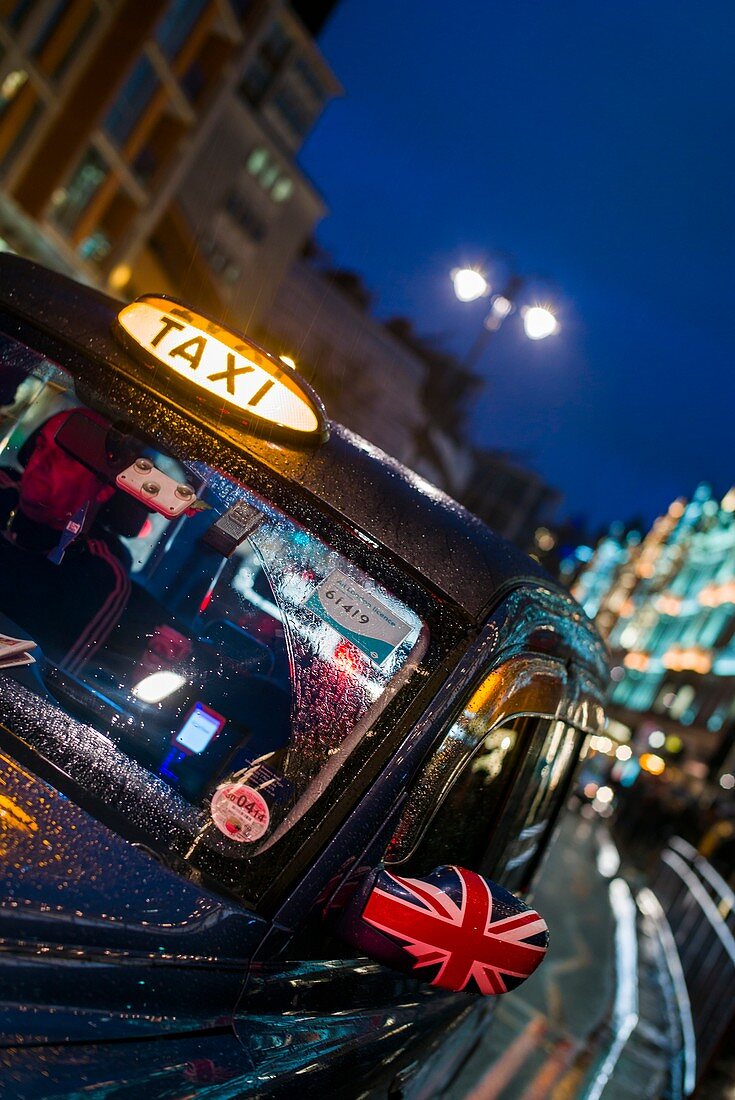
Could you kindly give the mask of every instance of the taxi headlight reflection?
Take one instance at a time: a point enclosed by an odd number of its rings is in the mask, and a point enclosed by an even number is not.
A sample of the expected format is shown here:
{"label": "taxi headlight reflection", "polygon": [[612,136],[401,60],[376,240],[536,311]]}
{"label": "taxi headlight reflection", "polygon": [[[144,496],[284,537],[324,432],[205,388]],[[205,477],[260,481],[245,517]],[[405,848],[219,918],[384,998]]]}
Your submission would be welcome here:
{"label": "taxi headlight reflection", "polygon": [[185,683],[185,678],[177,673],[169,671],[158,671],[143,678],[132,690],[132,694],[142,701],[148,703],[158,703],[178,690]]}

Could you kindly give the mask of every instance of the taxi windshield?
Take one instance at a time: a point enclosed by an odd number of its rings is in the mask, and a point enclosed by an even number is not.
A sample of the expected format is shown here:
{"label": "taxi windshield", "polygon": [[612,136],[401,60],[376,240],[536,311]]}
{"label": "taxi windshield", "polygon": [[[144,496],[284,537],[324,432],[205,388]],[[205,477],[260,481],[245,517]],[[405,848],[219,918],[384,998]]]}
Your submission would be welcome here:
{"label": "taxi windshield", "polygon": [[365,732],[387,700],[386,688],[406,678],[427,649],[427,630],[416,613],[337,551],[249,488],[203,462],[159,447],[156,440],[79,399],[70,375],[17,342],[2,337],[0,353],[0,695],[40,694],[74,722],[84,724],[201,814],[201,826],[217,847],[250,857],[269,845],[316,795]]}

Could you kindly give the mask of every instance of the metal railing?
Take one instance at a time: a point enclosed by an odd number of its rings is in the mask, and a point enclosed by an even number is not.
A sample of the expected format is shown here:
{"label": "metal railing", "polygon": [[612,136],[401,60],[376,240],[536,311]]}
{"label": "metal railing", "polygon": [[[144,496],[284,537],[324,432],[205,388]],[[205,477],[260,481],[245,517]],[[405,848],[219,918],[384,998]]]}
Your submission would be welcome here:
{"label": "metal railing", "polygon": [[711,864],[683,839],[676,837],[671,839],[662,853],[659,868],[651,887],[670,930],[672,945],[676,947],[679,975],[686,989],[680,989],[679,1006],[684,1018],[682,1022],[685,1044],[685,1093],[692,1093],[735,1016],[735,894]]}

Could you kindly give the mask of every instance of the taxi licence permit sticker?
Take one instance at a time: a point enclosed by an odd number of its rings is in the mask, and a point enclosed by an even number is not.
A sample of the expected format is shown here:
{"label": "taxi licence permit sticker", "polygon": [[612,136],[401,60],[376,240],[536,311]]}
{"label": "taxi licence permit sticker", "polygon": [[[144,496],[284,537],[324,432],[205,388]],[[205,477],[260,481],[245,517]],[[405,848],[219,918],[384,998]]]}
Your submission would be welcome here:
{"label": "taxi licence permit sticker", "polygon": [[270,815],[268,806],[264,798],[252,787],[246,785],[226,783],[218,787],[212,797],[211,808],[212,819],[217,828],[227,837],[238,842],[255,842],[265,834],[269,825]]}
{"label": "taxi licence permit sticker", "polygon": [[315,590],[304,604],[375,662],[380,665],[392,654],[411,631],[411,626],[395,614],[385,602],[341,571],[335,569]]}

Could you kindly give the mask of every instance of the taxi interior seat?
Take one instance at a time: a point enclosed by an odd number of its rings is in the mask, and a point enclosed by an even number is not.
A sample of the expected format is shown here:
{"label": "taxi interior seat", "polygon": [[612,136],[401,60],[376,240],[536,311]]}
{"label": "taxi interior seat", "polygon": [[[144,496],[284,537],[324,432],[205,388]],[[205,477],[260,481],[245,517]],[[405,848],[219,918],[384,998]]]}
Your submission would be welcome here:
{"label": "taxi interior seat", "polygon": [[[111,498],[103,504],[93,521],[90,534],[105,541],[118,559],[124,563],[129,571],[132,565],[131,555],[120,539],[137,537],[149,514],[149,509],[141,502],[116,488]],[[27,437],[18,449],[16,460],[20,468],[25,468],[36,445],[38,435],[47,421],[43,420]]]}

